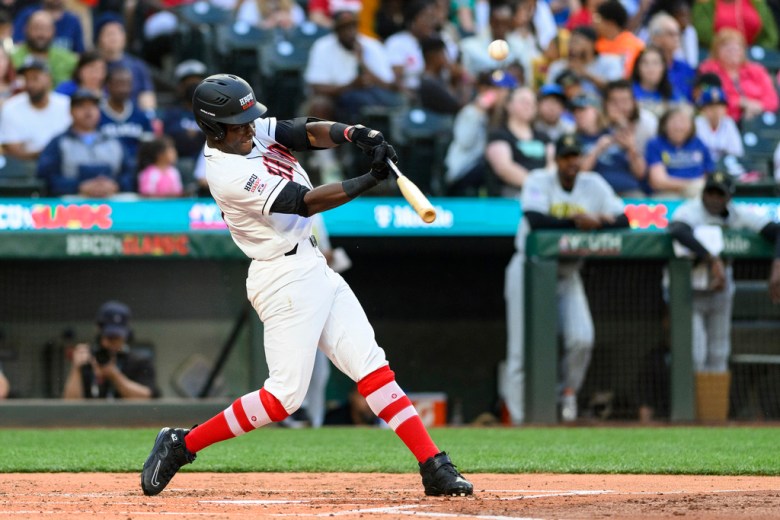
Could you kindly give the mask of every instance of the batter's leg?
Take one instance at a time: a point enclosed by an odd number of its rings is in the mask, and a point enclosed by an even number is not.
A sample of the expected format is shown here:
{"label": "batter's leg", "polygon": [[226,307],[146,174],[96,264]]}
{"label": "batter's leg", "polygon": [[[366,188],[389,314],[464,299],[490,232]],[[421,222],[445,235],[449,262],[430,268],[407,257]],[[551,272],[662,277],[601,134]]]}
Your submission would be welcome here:
{"label": "batter's leg", "polygon": [[323,425],[326,412],[326,389],[330,374],[330,362],[326,355],[318,349],[315,359],[311,380],[305,397],[303,406],[306,410],[310,419],[312,427],[318,428]]}

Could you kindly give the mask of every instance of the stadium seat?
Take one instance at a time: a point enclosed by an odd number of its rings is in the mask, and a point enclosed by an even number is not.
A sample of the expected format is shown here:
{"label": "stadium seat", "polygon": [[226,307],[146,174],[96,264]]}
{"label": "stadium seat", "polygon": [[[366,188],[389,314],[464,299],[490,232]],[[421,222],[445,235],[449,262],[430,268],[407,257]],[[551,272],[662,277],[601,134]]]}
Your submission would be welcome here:
{"label": "stadium seat", "polygon": [[276,31],[270,39],[262,44],[260,48],[260,67],[262,75],[263,93],[262,99],[269,109],[270,113],[277,117],[288,118],[295,116],[304,97],[304,91],[303,72],[307,63],[311,42],[292,38],[286,33],[282,31]]}
{"label": "stadium seat", "polygon": [[180,21],[177,27],[174,40],[174,51],[176,63],[189,59],[197,59],[204,62],[210,71],[218,68],[216,45],[217,38],[216,27],[229,23],[233,14],[228,10],[215,7],[209,2],[200,0],[196,2],[178,7],[175,11]]}
{"label": "stadium seat", "polygon": [[37,176],[37,167],[35,161],[23,161],[7,156],[0,155],[0,196],[5,197],[20,197],[39,196],[43,194],[45,190],[45,184]]}
{"label": "stadium seat", "polygon": [[443,163],[447,147],[451,139],[453,120],[452,116],[437,113],[421,108],[410,108],[398,111],[391,119],[391,141],[398,150],[400,167],[410,179],[417,183],[421,190],[430,194],[439,195],[443,194]]}
{"label": "stadium seat", "polygon": [[775,75],[780,69],[780,50],[772,49],[759,46],[751,46],[748,51],[749,57],[750,59],[763,65],[771,75]]}
{"label": "stadium seat", "polygon": [[780,119],[774,112],[765,112],[759,116],[753,118],[742,123],[742,136],[746,157],[757,158],[766,158],[771,159],[780,140]]}
{"label": "stadium seat", "polygon": [[260,65],[261,46],[270,40],[272,33],[241,21],[235,23],[219,25],[215,28],[217,52],[220,57],[221,70],[225,72],[235,74],[244,78],[256,88],[261,84]]}

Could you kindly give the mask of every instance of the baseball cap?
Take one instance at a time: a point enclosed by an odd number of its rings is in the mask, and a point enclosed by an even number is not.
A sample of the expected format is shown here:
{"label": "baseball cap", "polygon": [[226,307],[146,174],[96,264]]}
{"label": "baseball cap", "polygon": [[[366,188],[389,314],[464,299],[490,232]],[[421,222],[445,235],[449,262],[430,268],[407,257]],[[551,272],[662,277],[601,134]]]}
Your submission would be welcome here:
{"label": "baseball cap", "polygon": [[101,99],[101,94],[91,89],[85,88],[78,88],[71,96],[71,106],[82,101],[92,101],[98,103]]}
{"label": "baseball cap", "polygon": [[30,55],[25,58],[21,64],[17,69],[17,73],[21,74],[28,70],[39,70],[45,72],[50,73],[50,68],[47,62]]}
{"label": "baseball cap", "polygon": [[567,100],[563,90],[559,85],[553,84],[548,84],[543,86],[539,90],[538,95],[538,99],[540,100],[545,97],[555,97],[559,98],[565,104]]}
{"label": "baseball cap", "polygon": [[729,196],[733,194],[735,188],[733,180],[730,175],[720,171],[709,174],[706,178],[704,189],[716,189]]}
{"label": "baseball cap", "polygon": [[181,81],[190,76],[201,76],[205,78],[207,74],[207,66],[200,61],[193,59],[190,59],[183,61],[177,65],[174,71],[174,75],[177,81]]}
{"label": "baseball cap", "polygon": [[593,95],[587,94],[582,94],[575,97],[571,100],[571,105],[574,109],[578,108],[593,107],[598,109],[601,108],[601,100],[597,97]]}
{"label": "baseball cap", "polygon": [[123,338],[127,338],[130,330],[129,328],[130,310],[128,306],[118,301],[109,301],[100,306],[97,317],[97,323],[102,334],[108,336],[118,336]]}
{"label": "baseball cap", "polygon": [[715,86],[710,86],[703,89],[696,100],[696,105],[699,107],[715,104],[727,104],[726,95],[722,88]]}
{"label": "baseball cap", "polygon": [[511,89],[516,88],[518,84],[517,80],[511,75],[502,70],[495,70],[491,75],[491,84],[496,87],[499,87]]}
{"label": "baseball cap", "polygon": [[582,145],[580,139],[574,134],[564,134],[555,142],[555,153],[556,157],[560,157],[576,155],[582,155]]}
{"label": "baseball cap", "polygon": [[571,70],[567,69],[560,73],[555,80],[555,83],[564,88],[574,85],[581,84],[582,80],[580,76]]}

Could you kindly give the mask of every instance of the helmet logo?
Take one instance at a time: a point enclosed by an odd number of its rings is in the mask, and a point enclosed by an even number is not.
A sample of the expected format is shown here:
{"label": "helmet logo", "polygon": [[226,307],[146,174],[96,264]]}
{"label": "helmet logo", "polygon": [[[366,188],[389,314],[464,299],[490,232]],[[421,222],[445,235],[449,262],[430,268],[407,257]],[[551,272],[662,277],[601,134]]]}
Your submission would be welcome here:
{"label": "helmet logo", "polygon": [[246,110],[254,105],[254,101],[253,96],[251,93],[246,96],[242,98],[239,99],[240,105],[241,103],[242,110]]}
{"label": "helmet logo", "polygon": [[205,109],[201,108],[200,111],[210,116],[215,117],[215,114],[207,111]]}

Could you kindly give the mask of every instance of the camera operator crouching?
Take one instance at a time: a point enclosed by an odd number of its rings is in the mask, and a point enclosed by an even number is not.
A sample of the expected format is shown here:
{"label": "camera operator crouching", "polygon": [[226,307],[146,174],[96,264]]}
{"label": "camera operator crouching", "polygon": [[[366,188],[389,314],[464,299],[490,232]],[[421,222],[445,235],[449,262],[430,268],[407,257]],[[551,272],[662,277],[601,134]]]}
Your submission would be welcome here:
{"label": "camera operator crouching", "polygon": [[128,306],[118,301],[108,301],[100,307],[97,317],[98,336],[94,345],[82,343],[75,346],[72,355],[72,364],[66,380],[63,392],[63,398],[68,399],[95,398],[122,398],[145,399],[160,397],[155,381],[155,371],[152,360],[133,353],[128,346],[132,333],[129,324],[131,313]]}

